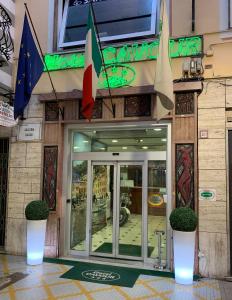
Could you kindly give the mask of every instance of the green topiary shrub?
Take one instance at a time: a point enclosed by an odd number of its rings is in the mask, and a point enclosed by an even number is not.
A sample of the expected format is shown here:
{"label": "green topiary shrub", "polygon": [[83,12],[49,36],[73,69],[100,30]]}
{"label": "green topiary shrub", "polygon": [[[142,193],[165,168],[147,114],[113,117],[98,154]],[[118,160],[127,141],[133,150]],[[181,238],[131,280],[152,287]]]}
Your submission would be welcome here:
{"label": "green topiary shrub", "polygon": [[36,201],[32,201],[26,206],[25,211],[26,219],[31,220],[44,220],[48,218],[49,212],[49,208],[47,202],[40,200],[34,200]]}
{"label": "green topiary shrub", "polygon": [[173,210],[169,218],[172,229],[178,231],[190,232],[195,231],[196,228],[198,223],[198,218],[196,214],[191,208],[187,207],[181,207]]}

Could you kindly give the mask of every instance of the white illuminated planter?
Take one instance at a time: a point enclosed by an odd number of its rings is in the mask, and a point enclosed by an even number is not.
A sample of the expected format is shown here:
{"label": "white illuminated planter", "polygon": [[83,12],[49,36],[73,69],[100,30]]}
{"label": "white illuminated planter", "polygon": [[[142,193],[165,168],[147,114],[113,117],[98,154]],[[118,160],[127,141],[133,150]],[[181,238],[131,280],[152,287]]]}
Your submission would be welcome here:
{"label": "white illuminated planter", "polygon": [[45,240],[46,226],[47,220],[27,220],[27,264],[32,265],[37,265],[42,263],[43,262],[44,248]]}
{"label": "white illuminated planter", "polygon": [[176,231],[174,229],[173,234],[174,256],[174,261],[175,279],[176,283],[185,284],[192,284],[193,282],[194,259],[195,247],[195,231],[191,232],[188,232]]}

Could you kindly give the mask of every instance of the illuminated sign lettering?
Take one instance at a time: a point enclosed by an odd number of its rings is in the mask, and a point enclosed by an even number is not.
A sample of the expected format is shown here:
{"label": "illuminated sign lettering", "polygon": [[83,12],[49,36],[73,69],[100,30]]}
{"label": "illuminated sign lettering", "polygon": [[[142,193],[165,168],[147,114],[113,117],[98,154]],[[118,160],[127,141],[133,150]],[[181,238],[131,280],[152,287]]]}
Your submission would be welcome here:
{"label": "illuminated sign lettering", "polygon": [[[152,42],[145,42],[141,44],[136,43],[132,44],[127,44],[121,47],[108,47],[103,50],[104,60],[107,65],[127,63],[149,60],[153,60],[157,59],[158,53],[159,40],[156,40]],[[170,50],[170,54],[171,58],[183,57],[201,55],[203,50],[202,49],[202,37],[198,36],[194,36],[192,37],[188,37],[176,39],[171,39],[169,43]],[[49,71],[53,71],[67,69],[84,68],[84,53],[74,53],[70,54],[48,54],[44,57]]]}
{"label": "illuminated sign lettering", "polygon": [[[114,65],[107,66],[105,70],[106,70],[106,72],[103,71],[102,71],[100,80],[99,81],[99,88],[108,88],[108,83],[109,82],[110,89],[111,88],[116,88],[130,85],[130,83],[132,83],[135,78],[135,73],[134,69],[124,64],[116,64],[118,65],[112,64]],[[107,72],[108,78],[108,82],[107,82],[106,73]]]}

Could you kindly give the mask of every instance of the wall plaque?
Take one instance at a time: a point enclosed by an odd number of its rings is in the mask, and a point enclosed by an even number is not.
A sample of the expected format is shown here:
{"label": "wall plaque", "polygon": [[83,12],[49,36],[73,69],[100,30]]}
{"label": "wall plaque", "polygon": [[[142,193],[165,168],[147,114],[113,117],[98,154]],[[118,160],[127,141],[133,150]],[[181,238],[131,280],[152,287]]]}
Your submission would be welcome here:
{"label": "wall plaque", "polygon": [[39,123],[35,123],[33,124],[24,124],[19,126],[18,136],[18,140],[21,141],[27,141],[40,140],[41,138],[41,124]]}
{"label": "wall plaque", "polygon": [[208,137],[208,130],[201,130],[200,129],[199,134],[200,139],[207,139]]}
{"label": "wall plaque", "polygon": [[204,200],[212,201],[216,201],[216,190],[214,189],[199,189],[199,200],[205,201]]}

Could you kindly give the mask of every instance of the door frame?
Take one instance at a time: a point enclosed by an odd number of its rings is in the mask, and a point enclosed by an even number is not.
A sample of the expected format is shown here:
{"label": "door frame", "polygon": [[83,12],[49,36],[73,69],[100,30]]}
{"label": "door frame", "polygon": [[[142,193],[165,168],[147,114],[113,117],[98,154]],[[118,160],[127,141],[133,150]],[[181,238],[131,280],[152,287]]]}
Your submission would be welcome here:
{"label": "door frame", "polygon": [[[65,125],[64,130],[64,142],[63,177],[62,191],[61,208],[61,216],[60,239],[59,247],[61,255],[75,255],[87,257],[89,255],[87,251],[82,251],[79,253],[74,252],[69,248],[70,242],[70,219],[71,205],[66,200],[70,198],[71,192],[71,185],[68,184],[71,182],[71,173],[72,167],[71,163],[72,159],[72,139],[74,131],[80,131],[88,129],[96,130],[98,129],[111,130],[116,128],[121,129],[127,129],[131,127],[132,129],[151,128],[155,128],[155,126],[163,126],[167,127],[167,138],[166,161],[166,166],[167,174],[166,178],[167,194],[167,200],[166,241],[166,268],[171,269],[172,246],[171,235],[171,228],[168,219],[172,209],[172,141],[171,122],[167,121],[154,124],[154,121],[146,121],[140,122],[136,122],[128,122],[84,124],[77,124]],[[146,153],[147,156],[147,160],[155,160],[154,155],[159,153],[159,151],[155,152],[142,152],[142,154]],[[92,152],[90,153],[84,153],[84,155],[88,155],[88,160],[95,157],[95,161],[98,154],[97,152]],[[148,258],[143,261],[146,263],[154,265],[154,259]],[[112,153],[104,152],[104,156],[110,160],[112,160]],[[135,152],[134,155],[133,160],[139,160],[140,152]],[[90,185],[90,181],[87,182],[87,198],[91,187]],[[91,163],[88,161],[88,172],[91,172]],[[147,228],[144,228],[144,233],[147,237]],[[82,154],[80,152],[79,161],[83,158]],[[87,236],[89,233],[89,229],[87,225]],[[90,211],[88,206],[87,202],[87,210]],[[123,155],[128,154],[125,151]],[[87,215],[87,219],[91,216]]]}

